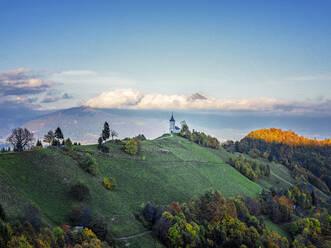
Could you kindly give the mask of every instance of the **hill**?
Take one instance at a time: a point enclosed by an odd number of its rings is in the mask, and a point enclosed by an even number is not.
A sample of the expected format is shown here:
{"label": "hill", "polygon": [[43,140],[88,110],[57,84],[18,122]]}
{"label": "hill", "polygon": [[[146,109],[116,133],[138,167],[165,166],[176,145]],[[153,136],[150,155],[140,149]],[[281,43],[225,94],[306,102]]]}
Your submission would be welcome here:
{"label": "hill", "polygon": [[272,142],[294,146],[331,146],[331,139],[318,140],[316,139],[310,139],[306,137],[302,136],[300,136],[294,132],[290,130],[285,130],[273,128],[269,128],[271,129],[262,129],[253,131],[248,134],[245,138],[256,139],[260,139],[268,143],[274,143]]}
{"label": "hill", "polygon": [[272,129],[264,129],[253,131],[243,138],[238,145],[238,151],[252,154],[255,156],[268,158],[269,160],[278,162],[288,167],[298,179],[304,175],[304,180],[314,185],[327,194],[330,194],[331,182],[331,146],[330,139],[321,140],[311,139],[298,135],[291,131],[284,131],[280,129],[270,128]]}
{"label": "hill", "polygon": [[[168,204],[174,201],[182,202],[201,195],[209,189],[222,191],[225,196],[235,196],[239,194],[255,196],[262,190],[261,186],[249,180],[228,164],[224,162],[230,155],[222,149],[216,150],[201,147],[182,138],[165,136],[154,140],[143,141],[142,155],[136,156],[129,156],[121,150],[121,145],[113,143],[106,144],[111,150],[110,154],[100,154],[95,145],[74,147],[74,152],[82,154],[89,152],[95,158],[98,164],[98,171],[95,178],[79,168],[77,161],[61,150],[45,149],[0,155],[0,179],[2,204],[11,220],[21,216],[27,204],[34,204],[41,210],[43,223],[53,226],[67,223],[69,215],[73,207],[79,203],[71,198],[69,192],[71,186],[79,182],[85,184],[90,189],[91,199],[87,202],[93,215],[102,215],[107,221],[109,230],[115,238],[127,237],[147,231],[140,222],[135,219],[134,214],[139,211],[141,204],[149,202],[156,204]],[[101,182],[104,177],[112,177],[116,179],[118,187],[113,191],[108,191],[103,187]],[[137,247],[143,243],[146,248],[152,244],[152,237],[147,235],[129,241]]]}

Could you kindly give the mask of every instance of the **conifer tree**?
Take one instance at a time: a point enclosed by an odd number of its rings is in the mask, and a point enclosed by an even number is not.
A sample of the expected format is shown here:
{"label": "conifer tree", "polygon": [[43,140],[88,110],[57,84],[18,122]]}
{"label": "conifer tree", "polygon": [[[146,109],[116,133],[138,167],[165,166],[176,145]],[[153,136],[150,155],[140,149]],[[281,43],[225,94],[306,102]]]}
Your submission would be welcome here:
{"label": "conifer tree", "polygon": [[36,143],[37,148],[38,147],[42,147],[42,142],[38,139]]}
{"label": "conifer tree", "polygon": [[105,142],[108,138],[109,140],[110,134],[110,128],[108,122],[105,122],[104,125],[104,127],[102,131],[102,138]]}

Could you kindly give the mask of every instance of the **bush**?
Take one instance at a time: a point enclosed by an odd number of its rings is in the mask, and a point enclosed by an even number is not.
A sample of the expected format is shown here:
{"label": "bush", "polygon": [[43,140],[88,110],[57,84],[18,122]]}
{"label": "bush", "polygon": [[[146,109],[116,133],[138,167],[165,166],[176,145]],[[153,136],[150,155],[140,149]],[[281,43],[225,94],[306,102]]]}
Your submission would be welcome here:
{"label": "bush", "polygon": [[0,220],[5,220],[6,219],[6,215],[4,210],[2,206],[1,205],[0,203]]}
{"label": "bush", "polygon": [[109,153],[110,150],[109,147],[108,147],[104,145],[101,146],[101,151],[104,153]]}
{"label": "bush", "polygon": [[41,218],[39,209],[36,206],[32,205],[27,205],[25,208],[25,217],[26,221],[30,223],[33,227],[34,229],[38,231],[40,230],[41,222]]}
{"label": "bush", "polygon": [[90,220],[91,213],[90,208],[86,205],[77,205],[73,207],[71,212],[69,215],[69,220],[72,226],[87,226]]}
{"label": "bush", "polygon": [[68,137],[65,141],[65,146],[70,149],[71,149],[72,145],[73,145],[71,139],[69,138]]}
{"label": "bush", "polygon": [[73,198],[79,201],[83,201],[88,199],[90,196],[89,189],[83,184],[79,183],[77,184],[72,186],[70,190],[70,192]]}
{"label": "bush", "polygon": [[107,177],[106,178],[105,177],[103,181],[103,185],[107,190],[111,190],[112,186],[109,178]]}
{"label": "bush", "polygon": [[114,178],[110,178],[106,177],[106,179],[105,177],[103,181],[103,185],[107,190],[111,190],[116,188],[117,184],[116,185],[116,180]]}
{"label": "bush", "polygon": [[147,140],[145,136],[143,135],[145,134],[139,134],[139,135],[135,137],[135,139],[139,139],[141,141]]}
{"label": "bush", "polygon": [[65,234],[62,228],[58,227],[55,227],[53,230],[53,234],[57,244],[61,247],[64,247],[65,242],[65,238],[64,234]]}
{"label": "bush", "polygon": [[125,145],[125,152],[131,155],[133,155],[137,154],[138,150],[138,144],[134,139],[130,139]]}
{"label": "bush", "polygon": [[96,159],[91,156],[91,154],[87,153],[86,152],[85,156],[79,164],[82,169],[89,173],[93,175],[96,175],[97,171],[98,163],[97,165]]}
{"label": "bush", "polygon": [[99,238],[103,240],[105,240],[108,232],[107,229],[107,222],[104,216],[100,215],[96,215],[91,218],[88,224],[88,228],[90,228],[97,236]]}

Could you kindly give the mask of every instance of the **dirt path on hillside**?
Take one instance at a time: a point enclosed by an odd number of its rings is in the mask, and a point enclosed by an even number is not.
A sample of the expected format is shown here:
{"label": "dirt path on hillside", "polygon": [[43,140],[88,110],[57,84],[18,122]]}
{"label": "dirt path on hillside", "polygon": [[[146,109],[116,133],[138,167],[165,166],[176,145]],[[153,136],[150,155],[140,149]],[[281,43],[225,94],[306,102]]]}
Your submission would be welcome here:
{"label": "dirt path on hillside", "polygon": [[143,236],[147,234],[149,234],[153,232],[151,231],[146,231],[136,234],[128,236],[118,238],[114,238],[114,240],[127,240]]}

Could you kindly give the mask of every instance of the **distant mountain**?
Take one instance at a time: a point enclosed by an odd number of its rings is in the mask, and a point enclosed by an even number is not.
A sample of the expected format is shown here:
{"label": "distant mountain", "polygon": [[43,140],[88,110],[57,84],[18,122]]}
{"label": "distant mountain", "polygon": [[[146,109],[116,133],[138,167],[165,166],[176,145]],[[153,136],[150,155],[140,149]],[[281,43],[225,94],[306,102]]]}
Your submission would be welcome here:
{"label": "distant mountain", "polygon": [[[143,133],[147,138],[152,139],[160,136],[169,131],[169,121],[172,110],[167,111],[161,110],[136,110],[114,109],[102,109],[86,107],[75,107],[41,115],[41,112],[31,114],[25,119],[14,122],[10,122],[13,118],[17,120],[18,113],[9,111],[6,115],[0,114],[0,118],[4,124],[1,126],[11,126],[3,130],[3,138],[9,134],[11,128],[21,126],[25,127],[34,132],[36,138],[43,138],[44,134],[49,130],[54,130],[57,126],[61,127],[66,137],[70,137],[74,141],[85,143],[96,143],[101,131],[104,122],[108,121],[112,129],[115,129],[119,134],[120,138],[131,137]],[[307,137],[320,139],[331,137],[331,129],[328,127],[331,122],[331,116],[320,117],[298,116],[287,116],[266,115],[250,112],[227,112],[205,111],[177,111],[173,113],[178,126],[181,120],[185,120],[191,130],[194,129],[204,132],[216,137],[222,141],[230,139],[235,140],[240,140],[248,133],[253,130],[272,127],[292,130]],[[196,95],[193,98],[201,98],[204,96]]]}
{"label": "distant mountain", "polygon": [[0,107],[0,147],[1,149],[1,144],[4,143],[5,139],[12,129],[18,127],[31,120],[37,119],[41,116],[51,112],[52,111],[40,111],[22,107],[17,108],[16,106],[11,106],[9,103],[8,107],[4,108],[5,107]]}
{"label": "distant mountain", "polygon": [[28,122],[23,125],[23,126],[34,132],[36,138],[42,138],[48,130],[53,130],[60,125],[65,137],[69,137],[74,141],[81,142],[86,144],[91,143],[96,143],[105,121],[109,122],[111,128],[118,132],[120,138],[131,137],[142,133],[151,139],[159,136],[168,130],[168,117],[169,113],[163,113],[163,119],[149,111],[142,111],[136,112],[123,110],[109,109],[98,109],[86,107],[78,107],[59,111],[54,113],[48,114]]}

